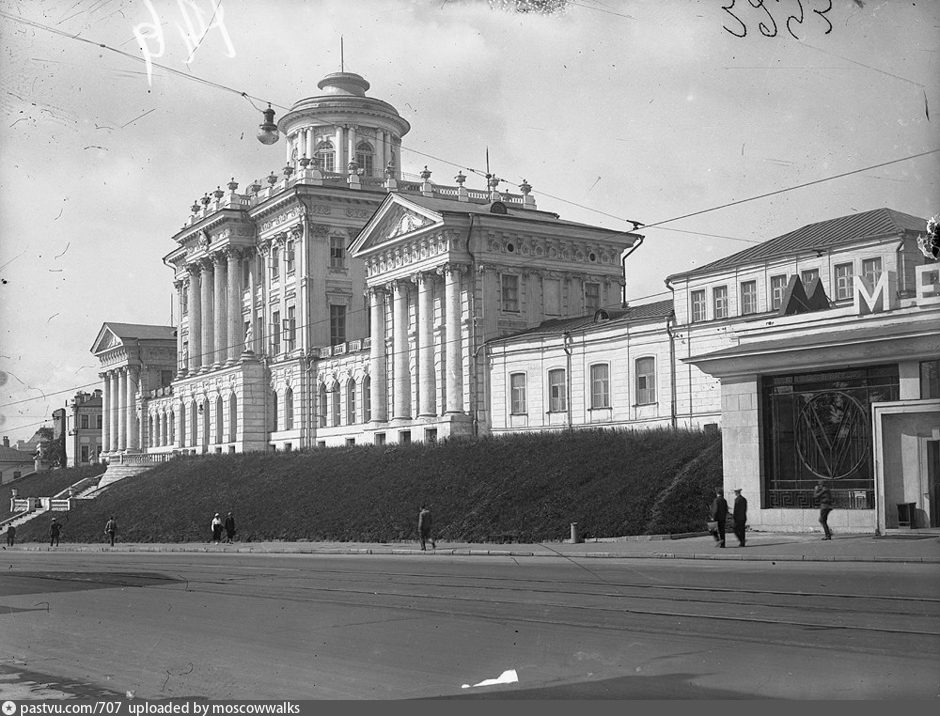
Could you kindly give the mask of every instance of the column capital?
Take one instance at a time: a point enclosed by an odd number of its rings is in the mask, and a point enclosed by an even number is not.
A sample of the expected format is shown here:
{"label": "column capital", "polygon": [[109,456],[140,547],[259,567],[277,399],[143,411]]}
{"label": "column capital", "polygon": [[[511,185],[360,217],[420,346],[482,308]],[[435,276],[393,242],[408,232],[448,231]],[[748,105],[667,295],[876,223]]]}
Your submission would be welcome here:
{"label": "column capital", "polygon": [[446,277],[450,275],[461,275],[467,273],[469,267],[465,264],[448,263],[437,268],[436,271],[438,274]]}
{"label": "column capital", "polygon": [[367,287],[367,293],[370,299],[374,297],[379,298],[379,297],[384,299],[388,293],[388,287],[385,285],[376,285]]}
{"label": "column capital", "polygon": [[198,262],[201,266],[204,271],[212,270],[213,266],[213,259],[209,256],[205,256],[198,260]]}
{"label": "column capital", "polygon": [[228,251],[225,249],[216,251],[211,254],[210,257],[214,265],[219,266],[226,263]]}
{"label": "column capital", "polygon": [[266,241],[259,244],[256,248],[259,255],[265,258],[269,257],[270,251],[270,239]]}
{"label": "column capital", "polygon": [[238,260],[243,256],[244,250],[236,247],[231,246],[227,246],[220,252],[224,255],[226,259],[230,261],[233,259]]}
{"label": "column capital", "polygon": [[177,292],[181,291],[187,284],[188,282],[182,279],[177,279],[173,281],[173,285]]}
{"label": "column capital", "polygon": [[435,278],[436,272],[432,271],[428,271],[426,272],[421,272],[414,274],[412,280],[420,288],[425,288],[433,285],[436,279]]}
{"label": "column capital", "polygon": [[186,270],[190,275],[194,277],[198,277],[203,269],[201,262],[195,261],[190,263],[186,264]]}

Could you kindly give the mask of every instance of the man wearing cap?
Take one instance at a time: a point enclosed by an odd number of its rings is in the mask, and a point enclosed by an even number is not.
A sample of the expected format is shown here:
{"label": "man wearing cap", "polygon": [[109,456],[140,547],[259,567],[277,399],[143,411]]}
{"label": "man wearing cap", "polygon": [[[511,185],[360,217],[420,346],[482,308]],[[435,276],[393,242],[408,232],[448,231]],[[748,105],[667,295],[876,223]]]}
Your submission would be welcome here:
{"label": "man wearing cap", "polygon": [[747,516],[747,500],[741,494],[742,490],[739,488],[734,489],[735,497],[733,505],[733,530],[735,535],[739,541],[739,547],[745,547],[745,532]]}
{"label": "man wearing cap", "polygon": [[716,528],[712,533],[717,546],[721,548],[725,548],[725,542],[726,530],[725,526],[728,513],[728,505],[723,495],[723,489],[717,487],[716,492],[716,496],[711,505],[710,512],[710,520],[716,522]]}

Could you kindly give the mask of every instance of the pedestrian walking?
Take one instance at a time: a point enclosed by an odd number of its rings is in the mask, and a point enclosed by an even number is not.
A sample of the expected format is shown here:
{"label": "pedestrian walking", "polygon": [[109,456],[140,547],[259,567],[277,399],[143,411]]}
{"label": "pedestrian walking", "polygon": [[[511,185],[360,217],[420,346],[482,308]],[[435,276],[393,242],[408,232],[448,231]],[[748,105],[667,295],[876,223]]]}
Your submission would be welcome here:
{"label": "pedestrian walking", "polygon": [[710,520],[714,523],[714,527],[711,531],[717,547],[725,548],[726,544],[726,521],[728,513],[728,504],[723,495],[723,489],[717,487],[716,492],[716,496],[711,505],[709,514]]}
{"label": "pedestrian walking", "polygon": [[235,521],[231,510],[227,515],[224,521],[224,527],[226,534],[226,539],[227,543],[233,543],[234,537],[236,532]]}
{"label": "pedestrian walking", "polygon": [[747,516],[747,500],[741,494],[742,490],[739,488],[734,489],[735,497],[732,510],[733,524],[734,533],[738,540],[740,548],[745,546],[745,535]]}
{"label": "pedestrian walking", "polygon": [[15,543],[15,538],[16,530],[15,526],[9,525],[7,529],[6,538],[7,542],[7,546],[12,547]]}
{"label": "pedestrian walking", "polygon": [[110,542],[110,546],[114,546],[115,542],[115,537],[117,529],[117,523],[113,516],[110,516],[106,524],[104,531]]}
{"label": "pedestrian walking", "polygon": [[62,527],[57,518],[53,517],[50,527],[50,547],[55,546],[59,546],[59,543]]}
{"label": "pedestrian walking", "polygon": [[221,543],[221,538],[223,526],[223,522],[220,517],[220,513],[215,513],[210,525],[212,533],[212,541],[215,543]]}
{"label": "pedestrian walking", "polygon": [[432,515],[429,507],[422,505],[419,512],[418,521],[418,528],[421,550],[425,551],[427,541],[431,543],[432,549],[436,549],[436,545],[432,535]]}
{"label": "pedestrian walking", "polygon": [[832,536],[832,532],[828,525],[828,516],[833,508],[831,491],[820,478],[814,489],[813,498],[818,503],[820,508],[819,522],[823,528],[824,534],[823,540],[831,540]]}

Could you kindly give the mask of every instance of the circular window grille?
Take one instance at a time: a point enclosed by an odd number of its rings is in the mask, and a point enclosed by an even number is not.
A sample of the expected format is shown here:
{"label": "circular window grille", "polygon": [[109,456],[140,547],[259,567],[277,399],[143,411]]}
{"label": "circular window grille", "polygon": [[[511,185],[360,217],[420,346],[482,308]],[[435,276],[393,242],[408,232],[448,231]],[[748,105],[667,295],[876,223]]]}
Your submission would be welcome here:
{"label": "circular window grille", "polygon": [[807,401],[800,411],[796,428],[796,443],[799,457],[805,467],[816,476],[827,479],[838,479],[850,476],[869,455],[869,435],[866,411],[857,399],[841,391],[828,391],[815,395]]}

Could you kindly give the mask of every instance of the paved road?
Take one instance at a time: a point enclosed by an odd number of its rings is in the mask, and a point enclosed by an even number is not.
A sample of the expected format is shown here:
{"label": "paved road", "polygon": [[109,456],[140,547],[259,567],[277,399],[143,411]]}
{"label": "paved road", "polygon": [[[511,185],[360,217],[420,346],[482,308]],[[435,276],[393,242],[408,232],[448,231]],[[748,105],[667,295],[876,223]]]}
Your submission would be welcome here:
{"label": "paved road", "polygon": [[[4,553],[0,581],[0,695],[15,698],[121,695],[131,692],[139,698],[248,698],[393,699],[439,697],[560,698],[936,698],[940,692],[940,568],[937,564],[763,562],[510,557],[240,554],[36,552]],[[473,686],[513,670],[518,683]]]}

